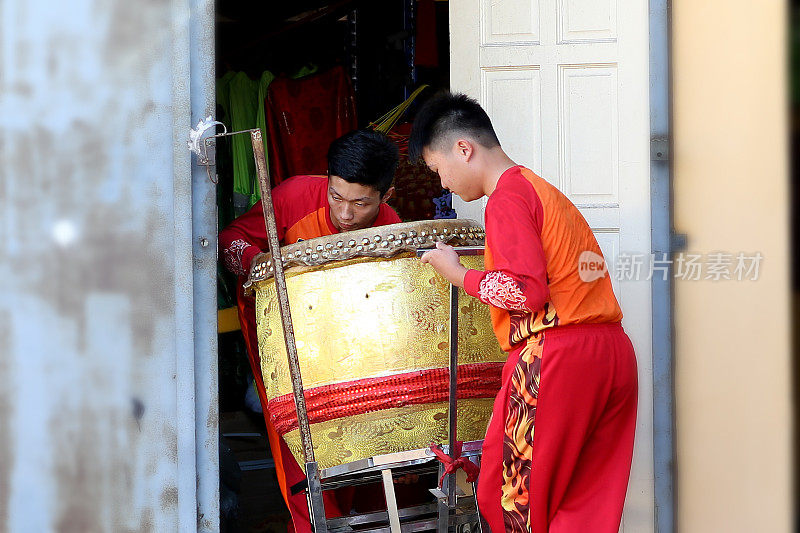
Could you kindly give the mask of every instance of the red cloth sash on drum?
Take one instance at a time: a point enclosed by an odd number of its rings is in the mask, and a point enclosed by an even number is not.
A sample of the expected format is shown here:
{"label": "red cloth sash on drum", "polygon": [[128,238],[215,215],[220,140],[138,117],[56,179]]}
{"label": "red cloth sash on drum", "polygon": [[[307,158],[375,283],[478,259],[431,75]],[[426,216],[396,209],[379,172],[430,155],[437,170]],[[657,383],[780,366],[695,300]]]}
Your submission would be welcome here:
{"label": "red cloth sash on drum", "polygon": [[[393,375],[344,382],[306,389],[305,393],[309,422],[314,423],[391,408],[447,401],[449,393],[449,372],[447,368],[434,368]],[[496,395],[504,362],[460,365],[458,371],[458,399],[492,398]],[[278,433],[282,435],[298,428],[293,394],[285,394],[269,401],[269,415]]]}

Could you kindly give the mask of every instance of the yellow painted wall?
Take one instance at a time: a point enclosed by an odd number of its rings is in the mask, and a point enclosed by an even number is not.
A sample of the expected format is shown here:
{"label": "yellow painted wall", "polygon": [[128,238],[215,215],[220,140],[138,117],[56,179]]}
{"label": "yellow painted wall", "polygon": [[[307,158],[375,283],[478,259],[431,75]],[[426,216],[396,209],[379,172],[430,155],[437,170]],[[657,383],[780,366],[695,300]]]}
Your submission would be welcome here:
{"label": "yellow painted wall", "polygon": [[786,5],[782,1],[677,0],[673,1],[673,34],[675,169],[674,208],[677,231],[687,233],[690,252],[760,252],[764,255],[759,281],[677,281],[675,298],[678,525],[680,532],[789,532],[794,504],[791,491],[790,312],[786,82]]}

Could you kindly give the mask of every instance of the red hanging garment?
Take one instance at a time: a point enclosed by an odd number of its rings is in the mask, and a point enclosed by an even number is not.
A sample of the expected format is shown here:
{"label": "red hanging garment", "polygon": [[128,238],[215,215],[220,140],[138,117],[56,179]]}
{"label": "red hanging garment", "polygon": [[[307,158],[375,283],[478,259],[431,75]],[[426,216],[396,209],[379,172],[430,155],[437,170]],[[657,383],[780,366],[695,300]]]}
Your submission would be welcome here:
{"label": "red hanging garment", "polygon": [[264,104],[266,109],[271,173],[273,186],[294,175],[327,174],[327,150],[332,141],[357,127],[355,99],[350,79],[342,66],[337,66],[323,73],[296,80],[282,76],[271,83]]}

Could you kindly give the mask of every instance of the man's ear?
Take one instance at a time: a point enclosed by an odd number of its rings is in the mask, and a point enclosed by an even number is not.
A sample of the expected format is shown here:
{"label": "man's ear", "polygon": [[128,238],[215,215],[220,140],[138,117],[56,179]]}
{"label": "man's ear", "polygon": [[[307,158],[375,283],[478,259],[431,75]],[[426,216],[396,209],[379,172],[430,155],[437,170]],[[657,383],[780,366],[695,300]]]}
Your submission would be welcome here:
{"label": "man's ear", "polygon": [[467,162],[470,160],[474,152],[474,146],[472,142],[467,139],[458,139],[455,144],[454,149],[457,156]]}
{"label": "man's ear", "polygon": [[392,197],[395,191],[395,186],[391,186],[387,191],[381,199],[381,202],[385,203],[386,202]]}

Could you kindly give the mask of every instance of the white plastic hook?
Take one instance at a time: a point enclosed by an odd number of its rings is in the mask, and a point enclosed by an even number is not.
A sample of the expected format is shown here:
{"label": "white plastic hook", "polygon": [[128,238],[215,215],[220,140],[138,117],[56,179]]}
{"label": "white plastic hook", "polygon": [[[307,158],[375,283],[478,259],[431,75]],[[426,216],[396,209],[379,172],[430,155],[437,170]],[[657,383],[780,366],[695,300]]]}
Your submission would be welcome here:
{"label": "white plastic hook", "polygon": [[196,128],[190,130],[188,142],[188,148],[198,156],[201,164],[208,164],[208,160],[205,147],[201,148],[201,141],[206,131],[218,125],[222,126],[224,135],[228,132],[224,124],[218,121],[213,120],[212,116],[209,116],[205,119],[199,121]]}

